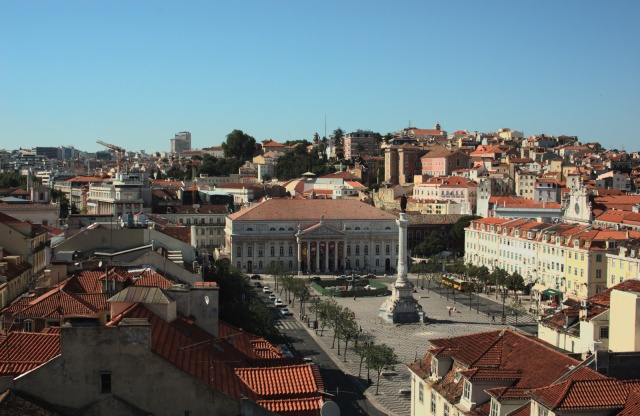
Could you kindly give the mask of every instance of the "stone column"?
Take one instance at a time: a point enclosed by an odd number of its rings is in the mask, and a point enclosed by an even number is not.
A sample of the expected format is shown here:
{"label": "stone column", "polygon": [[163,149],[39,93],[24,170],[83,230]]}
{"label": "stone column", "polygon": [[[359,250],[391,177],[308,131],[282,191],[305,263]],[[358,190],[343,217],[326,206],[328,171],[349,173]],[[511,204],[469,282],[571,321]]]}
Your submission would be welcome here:
{"label": "stone column", "polygon": [[[396,285],[400,285],[408,283],[407,276],[407,266],[406,262],[407,252],[407,229],[409,221],[406,218],[406,213],[401,213],[399,218],[396,222],[399,228],[398,255],[398,261],[397,274]],[[392,246],[391,245],[391,250],[394,250]]]}
{"label": "stone column", "polygon": [[301,269],[302,256],[301,241],[299,235],[297,238],[297,258],[298,266],[297,264],[298,271],[298,275],[302,275],[302,267]]}
{"label": "stone column", "polygon": [[334,241],[334,271],[337,272],[338,270],[338,255],[339,243],[336,239],[336,241]]}
{"label": "stone column", "polygon": [[347,241],[345,238],[343,241],[343,267],[346,268],[346,264],[347,248]]}
{"label": "stone column", "polygon": [[315,259],[316,265],[316,272],[317,274],[320,270],[320,245],[319,241],[316,241],[316,255]]}
{"label": "stone column", "polygon": [[325,272],[329,272],[329,255],[330,257],[329,250],[329,246],[330,242],[326,240],[325,245]]}

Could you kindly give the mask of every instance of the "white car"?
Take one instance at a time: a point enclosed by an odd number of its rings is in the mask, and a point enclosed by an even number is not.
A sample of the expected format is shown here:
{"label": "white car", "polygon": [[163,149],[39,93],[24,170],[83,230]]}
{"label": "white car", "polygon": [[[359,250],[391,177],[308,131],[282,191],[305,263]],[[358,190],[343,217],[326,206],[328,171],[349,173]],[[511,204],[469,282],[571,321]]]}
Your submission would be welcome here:
{"label": "white car", "polygon": [[266,284],[263,288],[263,293],[271,293],[271,290],[269,286],[267,285]]}
{"label": "white car", "polygon": [[279,310],[281,311],[280,312],[282,316],[287,316],[292,315],[292,312],[289,311],[288,308],[283,308]]}
{"label": "white car", "polygon": [[281,299],[277,299],[276,301],[275,299],[275,306],[278,307],[284,307],[284,304]]}
{"label": "white car", "polygon": [[270,295],[269,293],[269,299],[274,301],[276,300],[276,296],[275,295],[271,293]]}

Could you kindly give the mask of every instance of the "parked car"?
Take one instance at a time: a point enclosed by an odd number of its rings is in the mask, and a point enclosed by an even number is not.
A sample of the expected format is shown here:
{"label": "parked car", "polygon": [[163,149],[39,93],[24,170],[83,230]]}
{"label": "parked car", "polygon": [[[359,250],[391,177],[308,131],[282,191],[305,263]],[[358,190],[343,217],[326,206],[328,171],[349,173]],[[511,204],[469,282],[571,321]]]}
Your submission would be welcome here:
{"label": "parked car", "polygon": [[275,302],[275,306],[278,307],[284,307],[284,304],[281,299],[276,299]]}
{"label": "parked car", "polygon": [[375,279],[376,277],[376,275],[372,274],[367,275],[367,278],[370,279]]}
{"label": "parked car", "polygon": [[263,293],[271,293],[271,290],[269,286],[267,285],[266,284],[263,288]]}
{"label": "parked car", "polygon": [[262,284],[259,282],[254,282],[254,285],[253,286],[257,288],[262,288]]}
{"label": "parked car", "polygon": [[257,274],[255,274],[251,276],[251,279],[254,280],[260,280],[261,278],[261,276]]}
{"label": "parked car", "polygon": [[288,316],[292,315],[292,311],[291,313],[288,308],[283,308],[281,309],[280,310],[280,314],[283,316]]}
{"label": "parked car", "polygon": [[276,296],[272,293],[270,294],[269,295],[269,299],[273,301],[277,300],[276,299]]}
{"label": "parked car", "polygon": [[321,281],[321,277],[319,276],[315,276],[308,279],[312,282],[314,282]]}
{"label": "parked car", "polygon": [[342,275],[338,277],[335,278],[338,280],[346,280],[347,278],[347,276],[346,275]]}

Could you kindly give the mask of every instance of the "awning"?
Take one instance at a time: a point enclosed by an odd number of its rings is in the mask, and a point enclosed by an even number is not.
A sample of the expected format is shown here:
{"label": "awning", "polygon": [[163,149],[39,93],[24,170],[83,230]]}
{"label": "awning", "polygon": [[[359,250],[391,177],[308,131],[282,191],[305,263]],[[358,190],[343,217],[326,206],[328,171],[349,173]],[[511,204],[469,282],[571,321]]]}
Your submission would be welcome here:
{"label": "awning", "polygon": [[536,283],[531,289],[533,291],[539,292],[547,287],[545,285],[540,283]]}
{"label": "awning", "polygon": [[551,297],[561,295],[561,292],[558,291],[553,289],[547,289],[542,292],[542,295],[549,296]]}

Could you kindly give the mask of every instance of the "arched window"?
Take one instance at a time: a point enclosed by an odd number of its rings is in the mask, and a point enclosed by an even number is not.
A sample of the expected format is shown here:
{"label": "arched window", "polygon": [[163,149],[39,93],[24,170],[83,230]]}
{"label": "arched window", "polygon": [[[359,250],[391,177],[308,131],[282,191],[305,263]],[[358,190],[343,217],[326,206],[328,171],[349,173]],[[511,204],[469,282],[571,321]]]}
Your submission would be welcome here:
{"label": "arched window", "polygon": [[281,228],[280,226],[279,231],[285,231],[285,230],[282,226]]}
{"label": "arched window", "polygon": [[380,247],[381,246],[377,245],[375,247],[375,254],[378,255],[380,254]]}
{"label": "arched window", "polygon": [[360,230],[360,227],[355,227],[354,230]]}
{"label": "arched window", "polygon": [[271,226],[270,231],[276,231],[276,230],[273,226],[272,228]]}
{"label": "arched window", "polygon": [[253,231],[253,228],[249,227],[249,229],[248,227],[246,231]]}
{"label": "arched window", "polygon": [[351,253],[351,246],[349,245],[347,245],[347,255],[350,255]]}
{"label": "arched window", "polygon": [[293,269],[293,262],[291,261],[289,261],[289,269]]}
{"label": "arched window", "polygon": [[282,245],[279,249],[279,254],[280,256],[284,256],[284,248]]}
{"label": "arched window", "polygon": [[247,254],[250,258],[252,255],[252,247],[249,246],[247,250]]}
{"label": "arched window", "polygon": [[380,266],[380,262],[379,259],[376,259],[375,262],[376,267],[379,267]]}
{"label": "arched window", "polygon": [[364,255],[368,255],[369,254],[368,245],[365,245],[364,248]]}
{"label": "arched window", "polygon": [[386,244],[385,251],[387,255],[390,254],[390,247],[391,246],[387,245]]}
{"label": "arched window", "polygon": [[293,246],[289,246],[289,256],[293,256]]}
{"label": "arched window", "polygon": [[360,249],[359,245],[356,245],[355,248],[355,254],[358,255],[360,254]]}
{"label": "arched window", "polygon": [[347,259],[346,262],[346,268],[348,269],[352,268],[351,267],[350,259]]}
{"label": "arched window", "polygon": [[238,256],[236,257],[241,257],[242,255],[242,247],[238,246],[236,251],[237,251],[236,255]]}
{"label": "arched window", "polygon": [[276,256],[275,255],[275,247],[271,246],[270,249],[271,258],[272,257]]}
{"label": "arched window", "polygon": [[259,269],[263,269],[263,262],[261,261],[259,261],[258,265]]}
{"label": "arched window", "polygon": [[241,263],[239,262],[237,262],[237,268],[240,269],[241,269]]}
{"label": "arched window", "polygon": [[355,264],[356,268],[359,268],[360,266],[359,259],[356,259]]}

